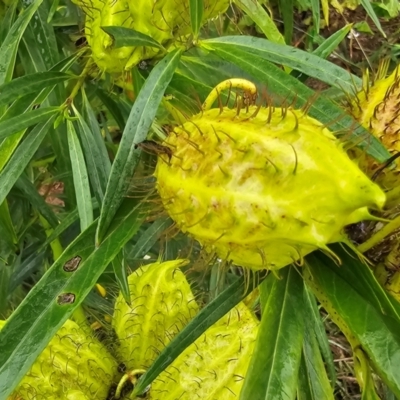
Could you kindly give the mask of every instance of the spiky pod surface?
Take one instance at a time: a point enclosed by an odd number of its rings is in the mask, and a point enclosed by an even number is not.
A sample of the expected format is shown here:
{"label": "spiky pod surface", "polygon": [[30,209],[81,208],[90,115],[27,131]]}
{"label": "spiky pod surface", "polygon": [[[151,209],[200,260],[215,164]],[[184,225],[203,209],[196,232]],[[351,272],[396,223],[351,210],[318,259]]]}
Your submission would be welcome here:
{"label": "spiky pod surface", "polygon": [[[376,137],[380,140],[387,149],[393,154],[400,152],[400,84],[399,67],[397,67],[389,77],[377,80],[371,87],[367,79],[365,79],[364,88],[357,95],[355,100],[350,103],[351,111],[354,117]],[[400,184],[400,158],[394,161],[395,168],[387,168],[381,171],[376,180],[384,189],[389,190]],[[373,159],[364,154],[358,154],[360,167],[372,176],[379,166]]]}
{"label": "spiky pod surface", "polygon": [[[147,398],[153,400],[190,400],[197,398],[206,400],[219,399],[234,399],[238,398],[254,347],[259,325],[258,321],[246,306],[241,303],[211,327],[179,356],[172,364],[163,371],[151,385]],[[132,304],[128,306],[120,294],[117,300],[113,320],[113,325],[119,339],[118,343],[120,356],[129,369],[147,368],[154,360],[158,354],[189,321],[197,313],[199,308],[184,275],[179,268],[187,263],[184,259],[147,265],[128,277]]]}
{"label": "spiky pod surface", "polygon": [[164,143],[173,153],[170,161],[164,156],[159,157],[155,173],[158,191],[167,212],[183,232],[187,232],[200,242],[208,251],[215,252],[222,258],[252,269],[278,269],[296,261],[316,249],[326,249],[328,243],[346,240],[343,230],[345,225],[371,218],[367,207],[380,209],[385,203],[385,193],[369,179],[347,155],[339,142],[326,127],[300,110],[251,106],[245,111],[212,109],[196,115],[173,131]]}
{"label": "spiky pod surface", "polygon": [[[164,46],[169,47],[175,43],[182,43],[190,32],[190,23],[189,0],[137,0],[133,1],[119,0],[73,0],[75,4],[79,5],[86,14],[85,33],[92,52],[93,59],[101,70],[112,73],[120,73],[125,70],[129,70],[143,60],[151,59],[159,53],[159,49],[151,47],[129,47],[113,48],[112,38],[101,29],[101,27],[112,26],[121,26],[135,30],[151,37]],[[221,13],[225,12],[229,5],[229,0],[204,0],[204,6],[203,23]]]}
{"label": "spiky pod surface", "polygon": [[148,368],[160,352],[169,342],[198,312],[198,306],[184,275],[178,268],[187,264],[187,260],[177,260],[161,263],[155,263],[140,268],[128,277],[131,300],[131,305],[127,304],[122,294],[118,295],[115,305],[112,325],[119,339],[117,350],[119,357],[129,369],[142,369]]}
{"label": "spiky pod surface", "polygon": [[[61,399],[72,400],[90,400],[105,399],[112,383],[117,374],[117,363],[102,344],[94,337],[88,333],[72,320],[67,320],[35,362],[8,400],[57,400]],[[4,321],[0,321],[0,330],[4,324]]]}

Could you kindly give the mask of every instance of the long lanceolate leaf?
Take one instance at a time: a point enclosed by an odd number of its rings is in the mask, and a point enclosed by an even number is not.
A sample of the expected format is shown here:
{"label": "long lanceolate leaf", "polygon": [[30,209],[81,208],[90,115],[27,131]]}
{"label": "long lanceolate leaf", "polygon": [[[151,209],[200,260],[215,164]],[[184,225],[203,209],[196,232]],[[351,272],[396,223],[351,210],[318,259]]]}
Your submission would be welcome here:
{"label": "long lanceolate leaf", "polygon": [[[88,294],[99,277],[129,239],[136,233],[144,217],[143,206],[129,199],[121,208],[121,212],[115,216],[113,223],[107,236],[99,247],[95,249],[94,242],[96,227],[96,222],[75,239],[27,296],[10,318],[0,333],[0,399],[7,399],[34,361],[61,326]],[[65,263],[74,257],[82,258],[74,271],[62,269]]]}
{"label": "long lanceolate leaf", "polygon": [[[342,265],[338,266],[332,259],[320,253],[314,253],[307,257],[307,270],[309,274],[307,281],[322,304],[327,303],[347,326],[351,335],[355,337],[361,349],[354,349],[362,353],[365,353],[372,366],[397,397],[400,397],[400,376],[399,372],[400,358],[400,319],[399,315],[400,305],[390,297],[378,283],[369,267],[338,246],[334,246],[335,251],[342,261]],[[370,382],[366,382],[367,389]]]}
{"label": "long lanceolate leaf", "polygon": [[93,214],[90,189],[89,184],[89,180],[85,161],[80,143],[73,124],[71,121],[67,121],[67,127],[68,141],[72,168],[73,178],[77,200],[77,204],[80,220],[81,231],[84,231],[93,221]]}
{"label": "long lanceolate leaf", "polygon": [[[201,42],[201,45],[207,49],[212,51],[222,58],[235,64],[262,82],[267,86],[268,92],[277,95],[286,100],[286,104],[293,102],[295,107],[303,107],[307,105],[308,114],[326,125],[333,131],[343,135],[354,141],[368,153],[382,163],[391,156],[379,140],[360,125],[351,117],[344,113],[342,109],[326,98],[322,96],[315,98],[315,94],[312,90],[265,59],[265,58],[255,54],[247,48],[232,46],[232,44],[222,42],[220,38],[214,42],[211,40]],[[311,70],[307,72],[311,75]]]}
{"label": "long lanceolate leaf", "polygon": [[132,399],[136,395],[141,394],[150,383],[165,369],[191,344],[197,339],[211,326],[226,314],[250,293],[263,279],[257,274],[250,282],[250,286],[248,281],[249,277],[240,277],[230,286],[216,298],[200,311],[183,330],[178,333],[171,342],[167,345],[144,375],[140,378],[131,396]]}
{"label": "long lanceolate leaf", "polygon": [[33,15],[43,1],[41,0],[35,0],[19,17],[10,30],[0,48],[0,85],[10,80],[12,76],[12,72],[14,68],[15,60],[19,43],[26,28]]}
{"label": "long lanceolate leaf", "polygon": [[49,119],[49,117],[53,116],[60,111],[60,107],[47,107],[25,112],[23,115],[10,118],[0,122],[0,139],[2,139],[18,132],[26,128],[37,124],[41,122]]}
{"label": "long lanceolate leaf", "polygon": [[132,109],[120,143],[118,152],[113,164],[101,211],[99,223],[96,238],[97,243],[101,242],[106,232],[128,189],[130,180],[140,159],[141,149],[135,148],[135,144],[139,143],[146,139],[147,134],[155,116],[165,90],[169,83],[179,61],[181,54],[181,50],[175,50],[170,53],[161,61],[157,65],[151,73],[139,94],[137,99]]}
{"label": "long lanceolate leaf", "polygon": [[262,306],[262,318],[255,348],[240,396],[241,400],[285,399],[289,400],[294,399],[297,387],[298,370],[300,365],[304,331],[303,302],[303,292],[304,288],[302,280],[298,272],[292,267],[287,267],[279,272],[279,278],[272,274],[261,284],[260,291],[267,291],[261,296]]}
{"label": "long lanceolate leaf", "polygon": [[8,163],[3,170],[0,171],[0,204],[4,201],[7,195],[34,155],[47,133],[55,117],[50,117],[46,122],[39,124],[32,130],[24,141],[17,149]]}
{"label": "long lanceolate leaf", "polygon": [[203,46],[207,47],[211,45],[213,49],[218,48],[225,50],[239,50],[274,63],[282,64],[307,74],[328,84],[351,93],[355,91],[355,86],[361,87],[361,79],[351,74],[342,68],[317,56],[296,48],[277,43],[274,43],[265,39],[248,36],[228,36],[203,41]]}

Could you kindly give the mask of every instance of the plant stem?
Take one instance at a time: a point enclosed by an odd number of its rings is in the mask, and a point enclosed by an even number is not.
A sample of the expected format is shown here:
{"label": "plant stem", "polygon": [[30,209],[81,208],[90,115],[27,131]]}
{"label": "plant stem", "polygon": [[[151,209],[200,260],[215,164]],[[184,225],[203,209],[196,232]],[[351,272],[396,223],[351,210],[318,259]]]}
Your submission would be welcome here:
{"label": "plant stem", "polygon": [[360,245],[359,245],[357,249],[362,253],[363,253],[369,250],[379,243],[387,236],[394,232],[396,229],[400,228],[400,215],[391,221],[375,234],[365,242]]}
{"label": "plant stem", "polygon": [[81,74],[80,75],[78,80],[72,90],[70,94],[65,103],[67,105],[71,104],[73,100],[76,96],[81,88],[84,82],[86,77],[89,75],[90,70],[95,62],[93,60],[90,56]]}

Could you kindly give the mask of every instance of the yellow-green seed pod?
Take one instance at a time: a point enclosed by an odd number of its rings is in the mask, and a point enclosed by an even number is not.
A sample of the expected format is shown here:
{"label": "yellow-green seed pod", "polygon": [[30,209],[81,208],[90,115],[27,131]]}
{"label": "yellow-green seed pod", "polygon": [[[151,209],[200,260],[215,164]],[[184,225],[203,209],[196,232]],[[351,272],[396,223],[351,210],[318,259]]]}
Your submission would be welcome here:
{"label": "yellow-green seed pod", "polygon": [[127,304],[121,293],[116,300],[112,324],[119,340],[117,351],[120,358],[130,370],[135,369],[141,369],[149,367],[160,351],[194,316],[198,311],[198,306],[184,275],[179,268],[187,264],[187,260],[176,260],[172,261],[154,263],[140,268],[128,277],[131,300],[131,305]]}
{"label": "yellow-green seed pod", "polygon": [[[120,73],[124,70],[129,70],[143,60],[151,59],[159,53],[161,49],[150,47],[130,47],[112,48],[112,38],[101,29],[101,27],[114,26],[121,26],[135,30],[149,36],[167,48],[172,48],[174,45],[184,43],[191,30],[190,23],[189,0],[137,0],[129,2],[125,0],[107,0],[103,1],[97,0],[72,0],[86,13],[85,33],[89,44],[92,50],[93,58],[100,69],[112,73]],[[203,24],[209,19],[213,18],[226,11],[229,5],[229,0],[220,0],[216,1],[204,0]]]}
{"label": "yellow-green seed pod", "polygon": [[[328,243],[346,240],[342,231],[345,225],[371,218],[367,207],[380,209],[385,203],[385,195],[379,187],[371,181],[345,153],[339,141],[318,121],[306,115],[300,110],[250,106],[239,112],[228,107],[207,110],[208,105],[205,110],[171,132],[164,143],[172,157],[160,155],[155,173],[157,180],[157,188],[165,208],[181,230],[190,234],[210,252],[215,252],[222,258],[252,269],[277,269],[296,261],[317,248],[324,249]],[[230,80],[229,84],[235,84],[236,80]]]}
{"label": "yellow-green seed pod", "polygon": [[173,400],[177,399],[190,400],[197,398],[203,400],[224,399],[222,400],[238,399],[250,361],[258,331],[259,322],[244,304],[241,303],[210,328],[191,345],[164,371],[158,377],[152,384],[148,396],[148,400]]}
{"label": "yellow-green seed pod", "polygon": [[[354,117],[367,129],[376,137],[380,140],[385,147],[393,154],[400,152],[400,110],[399,106],[400,84],[399,67],[397,67],[390,76],[375,81],[373,85],[369,87],[368,74],[366,77],[363,90],[357,94],[356,98],[351,104],[351,111]],[[385,189],[391,189],[398,185],[399,181],[400,167],[400,158],[395,161],[396,168],[387,168],[381,171],[377,177],[376,181],[380,183]],[[359,156],[360,167],[372,176],[379,166],[370,156],[363,154]]]}
{"label": "yellow-green seed pod", "polygon": [[91,47],[93,60],[101,70],[113,73],[120,73],[124,70],[127,63],[135,49],[134,47],[127,47],[113,48],[113,39],[101,28],[109,26],[119,26],[134,29],[134,24],[129,12],[128,2],[124,0],[106,0],[103,2],[98,1],[97,7],[91,10],[87,13],[85,31],[88,42]]}
{"label": "yellow-green seed pod", "polygon": [[[57,400],[61,399],[74,400],[90,400],[105,399],[117,374],[117,363],[102,344],[92,335],[88,333],[72,320],[67,320],[37,359],[8,400]],[[4,324],[4,321],[0,321],[0,330]]]}

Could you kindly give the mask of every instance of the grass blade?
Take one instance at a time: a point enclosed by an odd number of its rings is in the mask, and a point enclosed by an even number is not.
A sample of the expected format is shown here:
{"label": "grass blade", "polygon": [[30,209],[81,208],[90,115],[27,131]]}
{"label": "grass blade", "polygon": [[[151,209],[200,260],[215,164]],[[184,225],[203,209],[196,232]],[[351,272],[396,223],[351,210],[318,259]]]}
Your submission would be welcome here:
{"label": "grass blade", "polygon": [[300,364],[304,332],[303,299],[304,286],[300,274],[292,267],[287,267],[279,271],[279,278],[271,273],[259,288],[261,293],[268,287],[268,296],[261,296],[261,301],[266,300],[266,304],[262,305],[263,312],[259,331],[254,351],[240,396],[240,400],[289,399],[294,399],[297,387],[298,371]]}
{"label": "grass blade", "polygon": [[207,40],[202,42],[202,46],[211,50],[234,51],[234,49],[269,61],[273,63],[281,64],[309,75],[330,85],[350,93],[354,93],[355,86],[361,87],[361,79],[351,74],[347,71],[326,60],[302,50],[290,46],[274,43],[265,39],[246,36],[226,36]]}
{"label": "grass blade", "polygon": [[35,0],[18,18],[11,28],[0,48],[0,85],[11,80],[15,62],[18,46],[23,34],[29,23],[33,15],[41,4],[43,0]]}
{"label": "grass blade", "polygon": [[7,105],[13,101],[21,97],[31,93],[37,93],[46,87],[58,84],[59,83],[64,82],[74,77],[62,72],[50,71],[42,72],[22,76],[0,86],[0,106]]}
{"label": "grass blade", "polygon": [[258,1],[248,0],[235,0],[235,2],[241,10],[245,12],[254,22],[261,30],[268,39],[272,42],[276,43],[285,44],[285,39],[279,31],[273,20]]}
{"label": "grass blade", "polygon": [[135,144],[145,140],[149,129],[155,116],[165,90],[171,80],[181,55],[181,50],[175,50],[170,53],[161,61],[157,65],[153,70],[147,79],[132,109],[125,129],[123,133],[119,148],[111,170],[110,176],[100,216],[96,239],[97,243],[101,242],[110,224],[128,189],[130,180],[140,159],[141,149],[135,149]]}
{"label": "grass blade", "polygon": [[189,0],[190,19],[192,31],[195,37],[196,39],[197,37],[202,23],[204,8],[204,4],[203,0]]}
{"label": "grass blade", "polygon": [[73,178],[75,189],[78,210],[80,221],[81,231],[84,231],[93,221],[93,214],[89,181],[85,160],[82,151],[81,146],[72,121],[68,120],[67,125],[68,142],[72,167]]}
{"label": "grass blade", "polygon": [[120,26],[106,26],[100,28],[113,38],[113,47],[118,48],[126,46],[134,46],[153,47],[165,50],[163,46],[158,42],[151,37],[147,35],[132,29]]}
{"label": "grass blade", "polygon": [[44,121],[53,116],[60,111],[60,107],[45,107],[25,112],[24,114],[9,118],[0,122],[0,140],[14,134],[30,126],[35,125]]}
{"label": "grass blade", "polygon": [[[90,128],[82,116],[75,107],[73,107],[75,115],[78,117],[78,131],[87,164],[87,168],[92,188],[97,200],[101,205],[105,192],[110,169],[110,162],[107,154],[101,149],[106,150],[103,139],[100,143],[96,138],[96,134],[101,134],[98,131],[98,123],[94,127],[92,123],[91,128]],[[103,148],[99,149],[99,144]]]}

